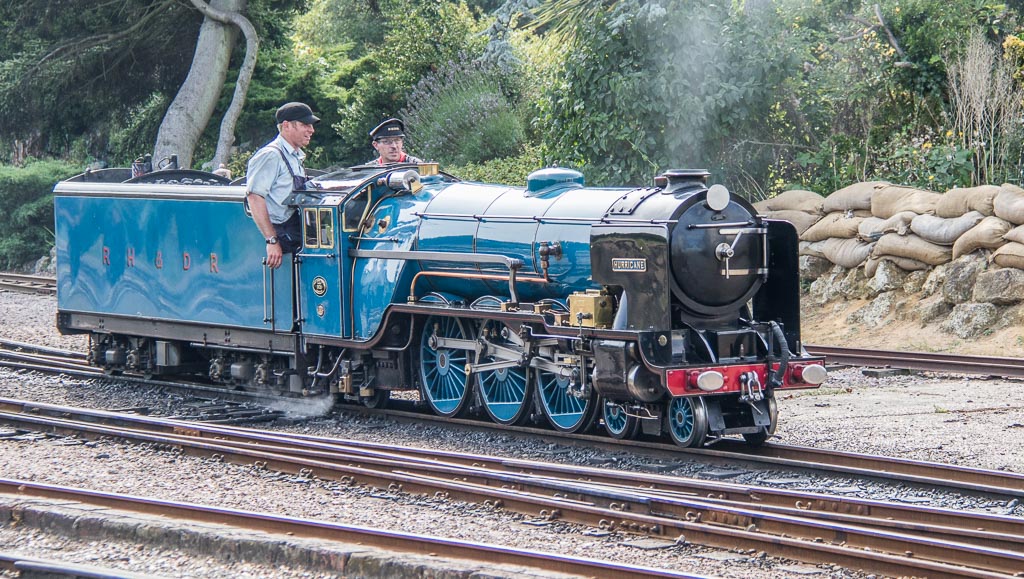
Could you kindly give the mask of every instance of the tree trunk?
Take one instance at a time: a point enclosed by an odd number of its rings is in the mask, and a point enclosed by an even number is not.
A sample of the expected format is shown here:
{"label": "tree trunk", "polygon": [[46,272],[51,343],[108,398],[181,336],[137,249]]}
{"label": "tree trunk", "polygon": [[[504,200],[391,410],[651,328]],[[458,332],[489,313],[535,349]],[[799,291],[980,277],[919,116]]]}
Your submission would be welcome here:
{"label": "tree trunk", "polygon": [[216,12],[238,15],[247,8],[247,0],[212,0],[208,6],[203,0],[191,0],[206,16],[201,27],[190,71],[166,113],[159,129],[153,155],[154,163],[158,166],[164,160],[176,154],[179,167],[186,168],[191,167],[194,150],[200,136],[211,118],[224,86],[233,47],[237,38],[237,27],[214,20],[211,13]]}

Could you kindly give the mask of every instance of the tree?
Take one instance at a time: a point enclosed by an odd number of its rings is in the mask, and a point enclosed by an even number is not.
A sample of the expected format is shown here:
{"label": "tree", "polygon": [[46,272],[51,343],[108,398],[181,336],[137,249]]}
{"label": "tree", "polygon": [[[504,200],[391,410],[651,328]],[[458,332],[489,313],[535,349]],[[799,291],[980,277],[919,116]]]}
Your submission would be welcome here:
{"label": "tree", "polygon": [[242,14],[247,7],[247,0],[214,0],[209,4],[202,0],[191,0],[192,4],[205,16],[199,35],[190,71],[165,116],[158,133],[153,155],[158,162],[176,155],[180,167],[190,168],[195,147],[212,116],[224,87],[238,30],[242,31],[246,39],[246,56],[237,81],[233,98],[222,123],[214,164],[226,162],[234,139],[234,127],[241,110],[252,75],[258,50],[258,39],[254,27]]}
{"label": "tree", "polygon": [[[184,7],[178,0],[121,0],[97,3],[93,0],[26,0],[0,3],[0,101],[0,138],[22,144],[19,149],[26,155],[39,157],[48,155],[104,158],[110,155],[108,134],[136,121],[137,106],[178,87],[187,70],[188,57],[194,45],[181,39],[194,39],[202,18],[197,11]],[[137,150],[112,152],[122,161],[141,152]],[[158,120],[162,107],[152,113]],[[146,150],[153,141],[150,133]]]}

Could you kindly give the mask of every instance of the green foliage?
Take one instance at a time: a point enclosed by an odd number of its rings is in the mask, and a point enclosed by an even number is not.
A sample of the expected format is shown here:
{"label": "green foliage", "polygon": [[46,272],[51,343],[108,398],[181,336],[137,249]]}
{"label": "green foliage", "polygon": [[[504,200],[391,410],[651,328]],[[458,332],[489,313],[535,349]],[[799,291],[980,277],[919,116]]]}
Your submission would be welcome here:
{"label": "green foliage", "polygon": [[57,182],[80,172],[80,168],[58,161],[32,161],[21,167],[0,165],[0,229],[6,233],[0,240],[0,269],[14,269],[36,260],[49,252],[53,244],[53,233],[54,219],[52,189]]}
{"label": "green foliage", "polygon": [[477,62],[461,60],[447,63],[436,72],[427,75],[411,90],[406,108],[400,112],[405,121],[409,138],[418,156],[446,164],[463,165],[514,155],[521,149],[525,135],[524,125],[514,105],[502,90],[502,76],[496,67]]}
{"label": "green foliage", "polygon": [[[995,138],[958,129],[950,91],[950,67],[963,52],[964,36],[973,28],[1020,59],[1024,43],[1009,34],[1019,32],[1019,2],[1005,4],[986,0],[885,0],[868,3],[841,0],[711,3],[680,0],[248,0],[248,15],[260,34],[260,54],[246,104],[236,128],[238,151],[230,162],[238,176],[247,154],[275,136],[273,112],[283,101],[305,100],[323,120],[307,151],[311,168],[363,162],[372,156],[366,132],[386,116],[406,115],[410,152],[442,161],[474,178],[521,184],[527,173],[545,162],[580,167],[592,184],[648,183],[657,172],[672,168],[707,168],[733,190],[756,199],[795,185],[825,193],[862,179],[881,178],[940,190],[965,183],[965,173],[991,180],[1019,178],[1022,136],[1019,130]],[[151,147],[163,112],[187,73],[202,17],[186,0],[120,0],[116,2],[25,0],[0,4],[0,136],[15,147],[0,148],[0,160],[30,155],[124,164]],[[231,71],[214,118],[195,153],[200,161],[212,155],[222,113],[229,104],[236,72]],[[241,41],[233,62],[241,63]]]}
{"label": "green foliage", "polygon": [[971,174],[973,169],[972,152],[961,148],[950,139],[938,140],[929,135],[921,137],[909,137],[903,134],[897,134],[889,142],[886,150],[881,151],[876,162],[878,172],[886,175],[895,182],[940,191],[945,191],[954,187],[967,187],[972,186]]}
{"label": "green foliage", "polygon": [[776,190],[788,183],[797,183],[826,194],[854,181],[879,178],[941,190],[951,186],[972,184],[969,175],[970,161],[965,161],[965,147],[950,140],[947,133],[953,128],[948,105],[948,66],[960,53],[966,33],[978,26],[994,37],[1016,28],[1017,16],[1003,5],[979,0],[889,0],[879,3],[856,4],[843,0],[819,2],[793,1],[780,3],[783,18],[789,22],[803,49],[804,71],[787,82],[789,98],[780,98],[780,121],[797,147],[780,159],[772,186]]}
{"label": "green foliage", "polygon": [[531,146],[526,146],[520,154],[515,156],[488,160],[482,163],[472,163],[447,167],[443,167],[444,170],[464,180],[503,184],[515,186],[525,186],[527,176],[532,172],[542,167],[539,147]]}
{"label": "green foliage", "polygon": [[378,25],[384,29],[383,41],[369,50],[337,81],[345,91],[345,98],[341,105],[340,121],[332,125],[340,137],[335,155],[346,163],[362,163],[372,156],[368,132],[381,121],[398,113],[406,104],[406,95],[423,76],[433,71],[438,65],[463,55],[473,58],[480,54],[486,41],[484,37],[475,35],[483,28],[466,4],[438,0],[394,0],[380,3],[382,13]]}

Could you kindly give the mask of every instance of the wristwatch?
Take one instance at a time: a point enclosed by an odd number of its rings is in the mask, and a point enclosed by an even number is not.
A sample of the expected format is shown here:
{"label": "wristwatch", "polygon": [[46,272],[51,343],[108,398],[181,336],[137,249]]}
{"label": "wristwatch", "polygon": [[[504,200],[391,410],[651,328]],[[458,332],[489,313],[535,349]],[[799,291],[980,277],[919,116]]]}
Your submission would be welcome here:
{"label": "wristwatch", "polygon": [[266,244],[273,245],[279,244],[278,243],[278,239],[275,235],[266,239]]}

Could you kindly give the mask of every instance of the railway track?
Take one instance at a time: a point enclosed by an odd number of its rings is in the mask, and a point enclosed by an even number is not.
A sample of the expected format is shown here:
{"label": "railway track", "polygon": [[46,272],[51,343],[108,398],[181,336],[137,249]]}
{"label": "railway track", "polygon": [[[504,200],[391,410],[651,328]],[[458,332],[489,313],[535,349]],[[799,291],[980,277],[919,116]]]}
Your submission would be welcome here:
{"label": "railway track", "polygon": [[[699,577],[692,574],[617,564],[613,562],[575,557],[554,553],[507,548],[488,544],[348,525],[340,523],[187,503],[58,486],[11,479],[0,479],[0,493],[78,503],[163,517],[170,520],[186,520],[220,524],[294,537],[314,538],[387,550],[482,562],[490,564],[509,565],[597,578],[626,579],[653,577],[684,579]],[[128,574],[84,574],[86,570],[59,564],[50,563],[45,565],[50,572],[58,571],[60,577],[136,577]],[[6,556],[12,567],[21,560],[23,569],[37,570],[44,563]],[[0,568],[4,567],[5,557],[0,554]]]}
{"label": "railway track", "polygon": [[56,279],[52,277],[44,276],[17,274],[0,272],[0,290],[9,290],[27,293],[32,293],[48,295],[55,295],[57,292]]}
{"label": "railway track", "polygon": [[74,564],[61,561],[16,555],[0,552],[0,568],[12,573],[11,577],[58,577],[62,579],[162,579],[151,574],[144,575],[106,568]]}
{"label": "railway track", "polygon": [[1019,378],[1024,377],[1024,359],[1016,358],[960,355],[941,353],[888,351],[817,345],[805,345],[805,349],[812,355],[825,357],[827,363],[871,367],[886,367],[899,369],[918,370],[958,374],[975,374]]}
{"label": "railway track", "polygon": [[778,556],[816,563],[828,562],[884,574],[938,577],[1008,577],[1024,568],[1024,519],[833,496],[647,474],[371,444],[87,410],[13,400],[0,400],[0,422],[24,429],[93,438],[107,437],[180,448],[183,452],[288,473],[400,491],[492,504],[548,520],[560,520],[664,539],[734,549],[754,549]]}
{"label": "railway track", "polygon": [[[739,441],[724,438],[705,448],[681,448],[673,444],[654,440],[614,440],[602,435],[561,433],[535,426],[508,426],[471,418],[443,418],[428,412],[419,403],[392,399],[389,409],[373,409],[351,404],[340,405],[338,409],[413,423],[433,423],[440,426],[492,431],[501,431],[556,440],[563,443],[617,450],[641,451],[669,461],[683,457],[729,467],[746,464],[758,468],[783,468],[820,474],[835,474],[971,493],[1012,498],[1024,495],[1024,475],[1012,472],[978,469],[928,462],[777,444],[769,444],[756,448]],[[188,383],[148,380],[138,377],[122,376],[117,378],[132,383],[192,397],[197,401],[196,412],[179,417],[223,424],[260,422],[277,418],[281,413],[269,409],[282,402],[295,403],[296,399]],[[85,365],[83,354],[4,340],[0,340],[0,366],[68,374],[86,378],[105,377],[104,373]],[[209,412],[197,404],[206,401]]]}

